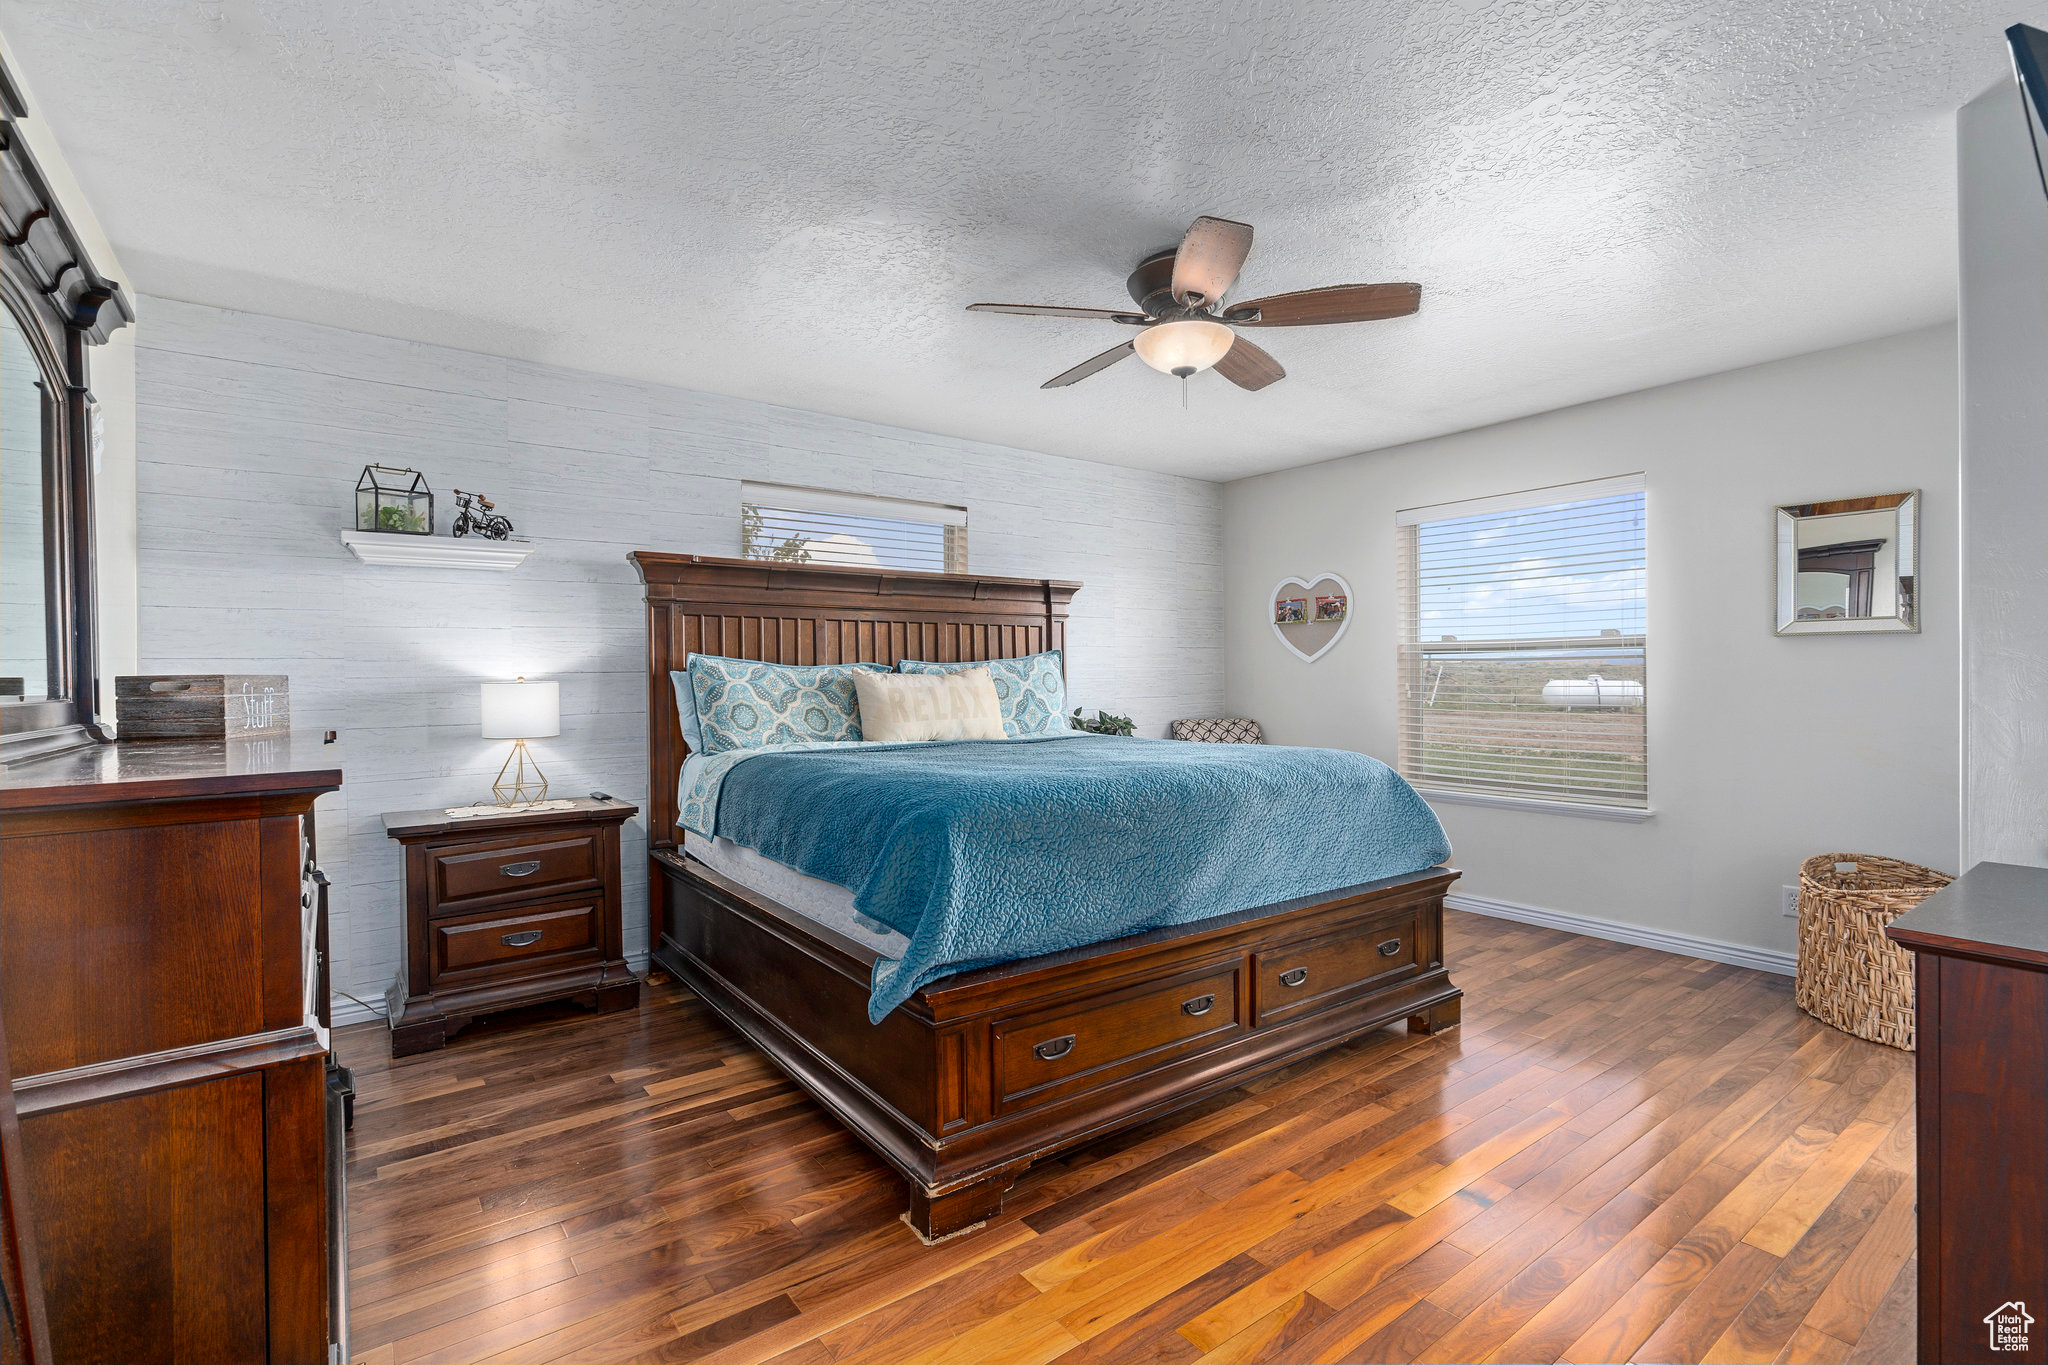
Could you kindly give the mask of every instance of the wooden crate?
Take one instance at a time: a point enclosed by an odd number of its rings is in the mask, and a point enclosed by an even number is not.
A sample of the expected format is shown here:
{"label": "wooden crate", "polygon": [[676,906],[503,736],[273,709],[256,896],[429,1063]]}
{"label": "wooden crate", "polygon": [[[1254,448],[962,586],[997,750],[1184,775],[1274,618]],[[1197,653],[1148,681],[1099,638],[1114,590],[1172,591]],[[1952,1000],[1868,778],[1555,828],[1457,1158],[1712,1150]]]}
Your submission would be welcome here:
{"label": "wooden crate", "polygon": [[288,679],[285,675],[154,675],[116,677],[116,719],[121,740],[201,740],[283,735],[290,731]]}

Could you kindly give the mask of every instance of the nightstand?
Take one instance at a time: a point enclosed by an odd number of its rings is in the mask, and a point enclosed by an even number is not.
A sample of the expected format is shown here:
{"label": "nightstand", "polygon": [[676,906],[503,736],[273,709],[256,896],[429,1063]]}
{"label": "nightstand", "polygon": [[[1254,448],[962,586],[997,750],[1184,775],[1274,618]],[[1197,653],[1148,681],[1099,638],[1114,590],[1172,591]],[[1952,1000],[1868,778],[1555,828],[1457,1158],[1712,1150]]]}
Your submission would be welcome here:
{"label": "nightstand", "polygon": [[386,834],[405,848],[406,967],[386,996],[393,1057],[436,1049],[477,1015],[549,1000],[574,997],[604,1013],[636,1006],[640,987],[623,957],[619,829],[639,808],[624,801],[579,799],[568,808],[453,818],[443,809],[385,813]]}

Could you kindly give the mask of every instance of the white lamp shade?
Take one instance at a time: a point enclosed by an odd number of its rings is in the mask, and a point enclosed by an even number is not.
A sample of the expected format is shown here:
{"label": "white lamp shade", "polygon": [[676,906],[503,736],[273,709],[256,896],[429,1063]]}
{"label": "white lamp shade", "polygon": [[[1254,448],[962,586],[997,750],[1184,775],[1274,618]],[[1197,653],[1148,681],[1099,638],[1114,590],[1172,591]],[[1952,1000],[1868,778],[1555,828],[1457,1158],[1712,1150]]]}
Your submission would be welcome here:
{"label": "white lamp shade", "polygon": [[1234,344],[1235,334],[1229,327],[1217,322],[1194,319],[1186,319],[1156,324],[1140,332],[1132,344],[1143,362],[1162,373],[1186,375],[1204,370],[1219,362]]}
{"label": "white lamp shade", "polygon": [[531,682],[522,679],[514,682],[486,682],[482,684],[482,737],[488,739],[522,739],[551,737],[560,735],[559,683],[553,681]]}

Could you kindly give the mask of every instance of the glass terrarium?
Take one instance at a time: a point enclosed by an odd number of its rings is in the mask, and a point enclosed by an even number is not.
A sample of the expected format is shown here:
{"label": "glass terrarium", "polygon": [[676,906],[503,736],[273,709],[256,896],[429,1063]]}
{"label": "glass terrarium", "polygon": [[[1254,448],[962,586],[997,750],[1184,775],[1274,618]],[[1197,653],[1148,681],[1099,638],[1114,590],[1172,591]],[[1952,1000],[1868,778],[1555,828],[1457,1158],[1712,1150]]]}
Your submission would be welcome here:
{"label": "glass terrarium", "polygon": [[365,466],[357,486],[356,530],[422,535],[433,534],[433,493],[418,470],[372,464]]}

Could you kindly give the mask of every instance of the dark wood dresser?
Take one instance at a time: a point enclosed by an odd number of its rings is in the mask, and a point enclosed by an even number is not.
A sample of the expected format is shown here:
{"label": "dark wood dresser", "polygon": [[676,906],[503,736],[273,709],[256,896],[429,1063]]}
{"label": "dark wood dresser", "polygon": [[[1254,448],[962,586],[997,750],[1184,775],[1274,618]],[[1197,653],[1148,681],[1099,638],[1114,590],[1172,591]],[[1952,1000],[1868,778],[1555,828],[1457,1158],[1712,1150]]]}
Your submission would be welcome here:
{"label": "dark wood dresser", "polygon": [[1919,1355],[1922,1362],[2048,1361],[2048,870],[1983,862],[1889,926],[1887,936],[1916,953]]}
{"label": "dark wood dresser", "polygon": [[0,778],[0,1004],[18,1114],[25,1217],[39,1261],[53,1358],[61,1362],[324,1362],[330,1358],[331,1164],[325,1034],[317,1019],[313,870],[307,828],[314,799],[343,780],[320,745],[280,740],[100,744],[9,766]]}
{"label": "dark wood dresser", "polygon": [[496,813],[457,819],[441,809],[386,813],[386,835],[405,846],[406,967],[386,998],[393,1057],[438,1049],[471,1019],[482,1014],[554,999],[576,998],[604,1012],[634,1007],[640,987],[624,957],[621,898],[620,828],[639,808],[617,799],[577,799],[561,809]]}

